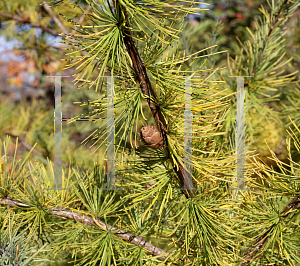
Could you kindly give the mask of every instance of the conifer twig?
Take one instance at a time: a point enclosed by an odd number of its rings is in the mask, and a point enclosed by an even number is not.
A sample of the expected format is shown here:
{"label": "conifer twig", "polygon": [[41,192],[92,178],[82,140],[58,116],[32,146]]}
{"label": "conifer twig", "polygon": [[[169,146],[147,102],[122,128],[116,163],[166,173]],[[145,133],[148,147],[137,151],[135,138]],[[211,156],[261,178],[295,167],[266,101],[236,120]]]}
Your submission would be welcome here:
{"label": "conifer twig", "polygon": [[64,34],[67,34],[68,32],[67,30],[63,24],[55,14],[54,12],[48,4],[47,1],[44,0],[43,2],[43,6],[44,8],[47,12],[52,18],[56,24]]}
{"label": "conifer twig", "polygon": [[[83,21],[86,15],[86,14],[90,12],[92,8],[92,6],[93,2],[92,4],[87,7],[87,8],[79,18],[77,22],[78,26],[79,24],[80,26]],[[70,33],[75,33],[77,29],[77,25],[72,32]]]}
{"label": "conifer twig", "polygon": [[[170,254],[148,242],[144,240],[143,236],[136,236],[130,233],[120,230],[117,228],[110,225],[106,224],[96,217],[95,218],[78,213],[73,212],[73,211],[66,208],[60,207],[52,208],[54,207],[48,209],[51,214],[69,219],[71,219],[81,223],[85,225],[88,225],[99,228],[106,231],[118,231],[112,234],[118,237],[125,241],[138,246],[142,246],[145,250],[149,252],[154,256],[159,256],[159,260],[165,260]],[[29,203],[23,203],[17,200],[6,198],[8,197],[0,197],[0,204],[6,207],[30,207]]]}
{"label": "conifer twig", "polygon": [[59,36],[59,33],[56,31],[45,26],[41,25],[41,24],[30,21],[30,19],[26,17],[22,18],[22,17],[17,16],[7,13],[1,12],[0,15],[0,17],[2,17],[18,21],[19,22],[26,24],[28,24],[32,27],[36,28],[40,28],[43,32],[46,32],[51,34],[55,36]]}
{"label": "conifer twig", "polygon": [[[123,40],[133,64],[133,67],[135,71],[137,80],[140,84],[141,92],[147,96],[147,101],[158,128],[162,135],[164,140],[164,146],[167,152],[169,158],[171,159],[171,153],[168,147],[167,134],[167,122],[161,111],[160,107],[153,102],[156,98],[150,81],[143,61],[141,57],[134,39],[130,30],[130,26],[128,20],[127,15],[125,10],[122,10],[124,13],[125,25],[126,25],[123,29]],[[175,158],[178,168],[174,167],[173,170],[177,175],[181,183],[184,187],[184,190],[182,190],[187,199],[194,195],[194,188],[192,182],[185,179],[189,179],[186,175],[182,164]],[[118,0],[113,1],[117,16],[118,15],[121,17],[121,7]]]}
{"label": "conifer twig", "polygon": [[[252,259],[258,251],[262,249],[263,246],[266,242],[271,236],[270,233],[274,226],[273,224],[265,233],[256,240],[254,245],[245,252],[246,257],[244,262],[240,265],[245,265],[250,263]],[[288,3],[288,0],[284,0],[279,10],[276,14],[275,18],[272,24],[271,25],[263,46],[257,60],[252,72],[252,76],[256,75],[258,65],[260,64],[263,55],[267,47],[268,42],[271,35],[276,25],[277,24],[286,4]],[[300,207],[300,195],[298,195],[295,199],[291,201],[281,213],[282,217],[282,218],[286,218],[290,213],[289,211],[295,209],[299,209]],[[280,152],[282,148],[282,140],[277,151],[275,152],[276,154]]]}
{"label": "conifer twig", "polygon": [[[246,251],[245,255],[248,255],[244,262],[240,266],[245,265],[250,263],[252,258],[263,246],[267,240],[271,237],[270,232],[273,229],[274,225],[272,225],[262,236],[257,239],[255,243],[251,248]],[[300,209],[300,195],[299,195],[291,201],[285,208],[281,213],[282,217],[282,218],[286,218],[291,212],[289,211],[296,209]]]}
{"label": "conifer twig", "polygon": [[40,156],[42,156],[42,154],[39,150],[33,149],[33,146],[32,146],[28,143],[25,141],[25,137],[23,133],[23,135],[15,135],[11,133],[4,131],[3,133],[7,135],[20,140],[21,144],[23,144],[23,145],[26,149],[30,151],[31,149],[32,151],[32,152]]}
{"label": "conifer twig", "polygon": [[254,76],[257,70],[257,68],[260,62],[262,56],[266,48],[269,38],[273,31],[277,23],[285,5],[287,4],[288,0],[285,0],[282,5],[280,9],[276,14],[275,20],[274,21],[271,26],[267,36],[263,47],[260,54],[259,53],[258,59],[254,68],[252,72],[252,76]]}

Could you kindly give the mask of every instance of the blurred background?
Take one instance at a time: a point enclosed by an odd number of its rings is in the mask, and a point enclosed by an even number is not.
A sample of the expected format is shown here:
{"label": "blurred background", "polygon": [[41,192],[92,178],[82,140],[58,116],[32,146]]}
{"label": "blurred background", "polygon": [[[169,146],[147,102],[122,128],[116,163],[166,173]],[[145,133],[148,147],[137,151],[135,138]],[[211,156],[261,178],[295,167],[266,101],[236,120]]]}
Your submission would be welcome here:
{"label": "blurred background", "polygon": [[[48,159],[53,162],[54,140],[54,77],[48,77],[58,74],[69,77],[62,78],[62,114],[64,118],[71,118],[91,110],[89,106],[85,104],[88,100],[94,100],[101,96],[86,87],[79,89],[73,81],[76,70],[72,67],[64,70],[67,64],[66,58],[67,48],[61,41],[60,33],[67,33],[76,32],[76,27],[67,20],[72,18],[77,24],[92,25],[91,21],[86,18],[85,13],[92,9],[83,1],[79,1],[80,8],[74,6],[75,0],[65,0],[63,5],[56,6],[40,0],[1,0],[0,5],[0,139],[5,142],[9,136],[8,155],[13,156],[16,142],[18,138],[18,149],[17,158],[24,158],[32,148],[36,145],[30,156],[34,160],[38,160],[48,164]],[[263,15],[258,9],[262,6],[268,9],[267,0],[237,0],[233,1],[211,0],[199,5],[207,10],[198,15],[191,15],[187,17],[186,23],[179,42],[179,46],[187,54],[191,54],[210,46],[218,45],[205,53],[227,51],[210,57],[207,67],[226,67],[228,56],[234,58],[240,53],[239,42],[244,43],[251,38],[247,28],[255,30],[254,20]],[[288,118],[289,114],[299,126],[300,122],[300,98],[299,87],[296,83],[278,89],[275,93],[280,95],[276,100],[268,102],[269,107],[276,112],[276,119],[266,123],[263,117],[252,115],[251,120],[252,130],[259,132],[259,141],[255,142],[252,147],[271,165],[272,161],[267,158],[270,153],[264,140],[267,140],[270,147],[281,160],[286,160],[287,153],[285,139],[288,135],[286,130],[290,125]],[[63,121],[63,161],[65,166],[74,166],[84,169],[92,169],[94,162],[103,163],[100,151],[94,156],[90,155],[96,150],[95,139],[83,144],[84,140],[99,127],[102,122],[78,121],[70,123]],[[284,59],[294,58],[285,65],[282,70],[288,74],[300,70],[300,8],[287,24]]]}
{"label": "blurred background", "polygon": [[[22,1],[18,0],[2,0],[0,6],[0,137],[2,141],[10,137],[9,153],[13,154],[15,141],[18,137],[18,156],[24,156],[36,145],[31,155],[34,159],[42,161],[47,165],[47,158],[53,161],[54,133],[54,78],[49,76],[60,74],[67,77],[62,79],[62,113],[64,118],[70,118],[89,111],[89,106],[77,103],[85,103],[89,100],[94,100],[100,96],[86,87],[78,88],[73,81],[76,70],[72,67],[65,70],[67,47],[61,42],[62,38],[59,34],[76,32],[76,26],[68,21],[71,19],[81,25],[92,25],[91,21],[86,18],[85,13],[90,11],[91,7],[83,1],[66,0],[60,5],[50,5],[47,1],[33,0]],[[226,51],[210,57],[207,67],[226,67],[228,56],[233,59],[240,53],[239,42],[243,43],[252,38],[246,29],[255,30],[255,19],[259,19],[262,14],[259,9],[262,5],[268,11],[267,1],[256,0],[230,1],[215,0],[198,3],[203,8],[209,9],[198,15],[188,15],[178,46],[187,54],[191,54],[210,46],[218,46],[203,53]],[[272,122],[264,123],[264,117],[252,115],[251,120],[251,126],[252,130],[259,132],[259,141],[253,144],[252,148],[266,158],[270,153],[264,142],[266,138],[271,149],[282,159],[286,158],[285,139],[287,135],[286,130],[289,124],[288,114],[299,124],[299,89],[295,83],[276,90],[273,94],[281,94],[276,100],[268,102],[268,106],[276,113],[276,118]],[[96,140],[89,140],[85,145],[81,144],[102,122],[80,121],[69,123],[63,120],[63,160],[66,165],[74,165],[84,168],[92,167],[94,158],[101,163],[101,158],[90,156],[97,147],[92,145]],[[286,52],[283,59],[293,59],[283,66],[283,71],[287,74],[300,70],[300,8],[287,23],[285,46]],[[79,7],[72,4],[79,2]]]}

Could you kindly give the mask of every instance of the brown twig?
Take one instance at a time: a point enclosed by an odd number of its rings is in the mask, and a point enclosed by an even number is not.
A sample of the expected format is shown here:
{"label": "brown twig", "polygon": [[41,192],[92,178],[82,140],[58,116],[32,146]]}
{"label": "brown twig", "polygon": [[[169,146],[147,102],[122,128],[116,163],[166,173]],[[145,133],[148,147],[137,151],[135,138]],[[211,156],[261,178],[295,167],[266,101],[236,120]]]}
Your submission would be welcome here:
{"label": "brown twig", "polygon": [[291,201],[281,213],[282,216],[283,214],[283,218],[285,218],[289,215],[291,210],[299,209],[300,207],[300,195],[299,195]]}
{"label": "brown twig", "polygon": [[[272,225],[262,236],[257,239],[255,243],[251,248],[246,251],[245,255],[248,255],[245,260],[241,265],[244,265],[249,264],[252,258],[263,246],[265,242],[269,239],[271,235],[269,234],[272,229],[273,229],[274,225]],[[261,58],[266,48],[269,38],[271,35],[277,23],[285,5],[288,3],[288,0],[285,0],[277,13],[274,21],[271,26],[266,39],[263,47],[254,68],[252,72],[252,76],[254,76],[257,70],[257,66],[259,65]],[[286,218],[289,214],[288,210],[292,209],[297,208],[295,207],[300,208],[300,205],[296,205],[299,203],[299,197],[298,195],[281,213],[281,215],[285,214],[282,218]],[[278,149],[277,152],[280,152],[281,149]]]}
{"label": "brown twig", "polygon": [[32,152],[40,156],[42,156],[42,153],[39,151],[35,149],[32,148],[34,147],[30,145],[30,144],[25,141],[25,136],[23,135],[15,135],[11,133],[4,131],[3,133],[14,138],[18,138],[23,146],[28,150],[29,150],[29,151],[33,149],[34,150]]}
{"label": "brown twig", "polygon": [[68,32],[68,31],[63,24],[56,15],[54,11],[52,9],[48,4],[47,1],[44,0],[43,2],[43,6],[44,8],[47,12],[52,18],[56,24],[60,29],[63,33],[67,34]]}
{"label": "brown twig", "polygon": [[[118,237],[125,241],[138,246],[142,246],[145,250],[149,252],[154,256],[159,256],[159,260],[165,260],[170,254],[148,242],[144,240],[143,236],[136,236],[130,233],[120,230],[117,228],[106,224],[98,218],[95,218],[78,213],[76,213],[71,210],[60,207],[54,208],[47,208],[51,214],[73,220],[83,224],[99,228],[106,231],[117,231],[112,234]],[[30,205],[26,203],[23,203],[17,200],[11,199],[4,197],[0,197],[0,204],[9,207],[30,207]]]}
{"label": "brown twig", "polygon": [[[80,26],[83,21],[87,13],[89,13],[91,11],[92,7],[90,4],[81,16],[80,16],[78,21],[77,22],[78,26],[79,24]],[[77,29],[77,27],[75,27],[71,33],[75,33]]]}
{"label": "brown twig", "polygon": [[[244,262],[240,266],[245,265],[250,263],[253,256],[262,248],[264,244],[271,236],[269,233],[270,233],[274,226],[273,224],[262,236],[257,239],[255,243],[251,248],[246,251],[245,255],[247,255]],[[291,213],[290,211],[295,209],[299,209],[300,207],[300,195],[299,195],[291,201],[285,208],[281,213],[282,217],[282,218],[286,218]]]}
{"label": "brown twig", "polygon": [[263,47],[256,63],[253,71],[252,72],[252,76],[254,76],[257,70],[257,66],[259,65],[261,58],[266,48],[269,38],[273,31],[277,22],[278,22],[280,16],[282,11],[283,11],[284,6],[287,4],[288,0],[285,0],[282,5],[280,9],[276,15],[275,19],[271,26],[268,34]]}
{"label": "brown twig", "polygon": [[[130,26],[127,17],[126,11],[121,9],[121,7],[117,0],[114,3],[114,7],[117,15],[121,18],[121,13],[122,11],[125,19],[126,27],[123,27],[123,40],[129,55],[132,61],[136,76],[137,81],[139,82],[142,93],[147,96],[147,101],[153,116],[157,125],[158,129],[162,134],[164,141],[164,146],[167,152],[169,158],[171,159],[171,153],[168,146],[167,133],[167,122],[161,111],[160,107],[155,104],[156,97],[155,95],[150,81],[143,61],[141,57],[134,39],[130,30]],[[192,182],[186,180],[190,178],[185,175],[184,168],[180,162],[176,159],[175,160],[179,167],[174,167],[173,170],[177,175],[180,181],[182,186],[184,186],[184,190],[182,190],[186,198],[190,198],[191,194],[194,195],[193,186]]]}
{"label": "brown twig", "polygon": [[15,20],[24,24],[28,24],[32,27],[36,28],[40,28],[43,32],[46,32],[51,34],[55,36],[59,36],[59,32],[56,31],[45,26],[41,25],[38,23],[32,22],[26,17],[22,18],[18,16],[7,13],[0,12],[0,17],[2,17],[10,19]]}
{"label": "brown twig", "polygon": [[285,138],[282,138],[280,142],[279,146],[275,152],[276,155],[280,155],[281,152],[284,147]]}

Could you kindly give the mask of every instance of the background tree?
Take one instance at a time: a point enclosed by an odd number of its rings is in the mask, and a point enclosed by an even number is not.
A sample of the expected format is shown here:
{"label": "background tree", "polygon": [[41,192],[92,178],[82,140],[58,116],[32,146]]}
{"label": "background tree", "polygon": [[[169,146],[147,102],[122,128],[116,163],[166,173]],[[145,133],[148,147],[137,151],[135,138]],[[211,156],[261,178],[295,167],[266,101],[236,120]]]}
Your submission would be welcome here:
{"label": "background tree", "polygon": [[[140,2],[123,1],[96,1],[76,2],[74,11],[69,8],[72,2],[64,1],[54,1],[51,6],[44,4],[41,12],[47,11],[53,22],[45,31],[40,20],[38,26],[36,20],[21,19],[9,14],[17,11],[23,5],[3,5],[1,10],[10,9],[2,17],[9,21],[16,21],[31,25],[28,29],[39,28],[47,34],[54,30],[64,33],[63,38],[69,48],[68,67],[78,67],[76,79],[81,87],[97,89],[93,106],[84,106],[84,117],[105,116],[107,108],[105,80],[103,74],[115,76],[116,147],[117,165],[116,186],[124,189],[112,191],[97,189],[105,187],[105,158],[91,167],[91,162],[80,164],[80,157],[74,158],[76,166],[82,166],[88,170],[64,167],[63,186],[72,189],[59,191],[46,190],[53,186],[53,168],[40,160],[33,163],[17,162],[14,155],[9,157],[7,141],[1,161],[1,222],[4,229],[10,218],[9,211],[15,212],[15,223],[30,240],[31,246],[48,244],[52,252],[44,252],[44,257],[73,255],[75,265],[211,265],[274,264],[298,265],[299,258],[299,163],[292,154],[299,155],[299,141],[297,137],[297,114],[288,123],[279,116],[279,109],[291,114],[298,108],[297,96],[282,98],[281,105],[266,103],[266,98],[274,97],[279,89],[295,86],[292,82],[298,78],[292,70],[284,76],[278,69],[284,65],[285,48],[283,34],[283,27],[296,11],[299,4],[284,0],[270,3],[261,8],[261,18],[255,22],[252,31],[248,30],[251,41],[241,41],[237,47],[235,59],[228,58],[228,68],[222,69],[222,56],[214,62],[213,57],[227,53],[214,54],[213,46],[218,40],[213,34],[210,44],[201,51],[191,52],[188,31],[202,32],[204,24],[192,20],[182,34],[188,14],[198,15],[202,7],[188,3],[160,1],[146,1]],[[287,150],[289,165],[280,161],[273,152],[273,160],[280,171],[275,171],[271,163],[265,164],[247,154],[246,185],[256,190],[234,192],[235,166],[234,123],[217,120],[235,117],[235,80],[228,75],[253,75],[246,85],[246,105],[251,106],[247,114],[248,137],[247,144],[277,129],[283,132],[284,126],[294,127],[295,134],[290,131],[294,145],[288,140]],[[184,149],[184,95],[185,77],[193,73],[192,77],[193,144],[193,186],[198,190],[173,190],[184,185],[183,153]],[[156,125],[162,136],[164,147],[153,149],[145,146],[138,136],[139,129],[146,124]],[[107,133],[103,122],[90,137],[93,145],[101,155],[105,154],[105,137]],[[19,254],[19,247],[5,242],[5,254]],[[81,23],[73,15],[79,6],[88,11]],[[27,135],[20,140],[30,149],[36,139],[33,134],[29,145]],[[261,141],[254,144],[262,151],[260,158],[267,152]],[[263,112],[272,121],[267,123],[255,113]],[[36,126],[30,126],[20,118],[25,129],[30,133]],[[216,32],[221,33],[224,28],[220,22],[216,22]],[[19,264],[21,257],[15,255],[11,259]],[[45,126],[37,121],[39,134]],[[4,132],[17,137],[8,130],[21,128],[13,126]],[[270,140],[277,146],[276,134]],[[46,111],[42,110],[35,115],[42,117]],[[261,131],[257,125],[267,125]],[[51,145],[48,139],[44,145]],[[39,157],[49,157],[47,153]],[[47,138],[42,134],[41,139]]]}

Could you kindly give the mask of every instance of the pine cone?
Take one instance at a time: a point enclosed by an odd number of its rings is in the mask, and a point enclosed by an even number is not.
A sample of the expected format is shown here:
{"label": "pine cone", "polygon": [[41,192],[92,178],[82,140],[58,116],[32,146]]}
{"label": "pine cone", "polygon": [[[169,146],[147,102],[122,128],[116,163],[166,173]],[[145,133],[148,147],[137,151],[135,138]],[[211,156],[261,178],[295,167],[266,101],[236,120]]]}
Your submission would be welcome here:
{"label": "pine cone", "polygon": [[142,139],[146,144],[146,146],[156,149],[160,148],[164,146],[164,143],[162,135],[160,131],[154,126],[147,125],[141,129],[141,133],[140,135]]}

